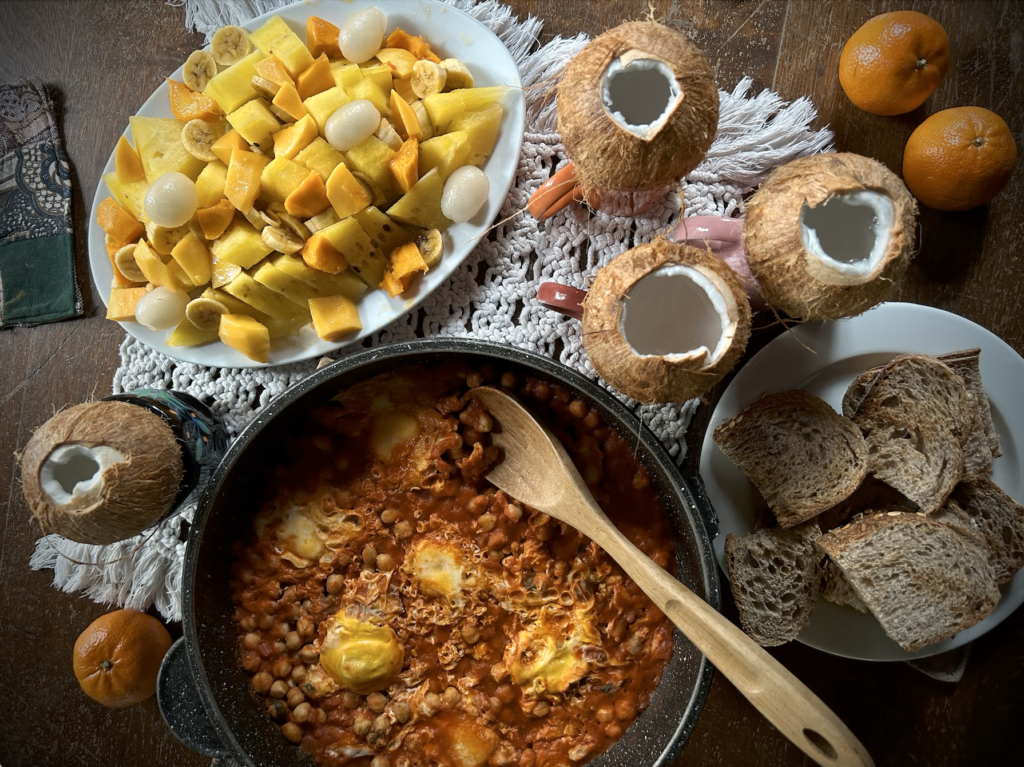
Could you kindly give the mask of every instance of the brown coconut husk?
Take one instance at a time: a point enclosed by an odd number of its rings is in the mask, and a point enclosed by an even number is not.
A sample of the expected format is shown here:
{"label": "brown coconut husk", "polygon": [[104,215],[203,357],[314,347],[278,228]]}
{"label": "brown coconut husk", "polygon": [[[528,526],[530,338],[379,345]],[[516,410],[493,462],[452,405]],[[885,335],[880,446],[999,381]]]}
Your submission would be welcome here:
{"label": "brown coconut husk", "polygon": [[[828,153],[799,158],[775,169],[747,203],[743,231],[744,250],[752,272],[768,305],[799,320],[833,320],[857,315],[895,295],[915,250],[917,205],[903,182],[879,161],[851,153]],[[808,256],[801,239],[800,217],[803,206],[816,207],[835,195],[859,190],[874,190],[888,195],[894,206],[893,226],[886,252],[875,270],[864,278],[852,278],[824,269],[820,260]]]}
{"label": "brown coconut husk", "polygon": [[[183,477],[183,465],[180,447],[172,430],[162,418],[143,408],[120,401],[103,401],[81,404],[60,412],[37,429],[26,446],[21,461],[23,492],[29,507],[45,533],[57,533],[68,539],[89,544],[108,544],[134,536],[156,523],[170,510]],[[104,489],[96,501],[81,508],[73,509],[55,504],[40,484],[40,469],[56,447],[70,443],[92,447],[107,445],[125,455],[127,460],[108,467],[102,474]]]}
{"label": "brown coconut husk", "polygon": [[[629,22],[614,28],[592,40],[567,66],[558,88],[558,128],[568,155],[576,163],[576,174],[587,197],[606,201],[602,208],[615,204],[648,204],[661,196],[637,194],[670,188],[702,161],[716,134],[719,110],[719,98],[713,72],[703,53],[680,33],[655,22]],[[637,58],[661,60],[672,69],[682,98],[675,111],[655,135],[642,138],[627,131],[613,120],[602,99],[602,75],[615,59],[627,61]]]}
{"label": "brown coconut husk", "polygon": [[[743,286],[732,269],[708,251],[659,238],[624,253],[599,272],[585,300],[582,326],[584,347],[596,371],[607,381],[626,395],[642,403],[673,402],[689,400],[706,392],[731,370],[744,352],[750,334],[751,309]],[[731,312],[735,309],[736,327],[732,343],[719,360],[710,366],[663,357],[637,355],[622,335],[620,328],[623,301],[633,286],[642,278],[656,269],[669,264],[677,264],[694,268],[710,280],[723,296]]]}

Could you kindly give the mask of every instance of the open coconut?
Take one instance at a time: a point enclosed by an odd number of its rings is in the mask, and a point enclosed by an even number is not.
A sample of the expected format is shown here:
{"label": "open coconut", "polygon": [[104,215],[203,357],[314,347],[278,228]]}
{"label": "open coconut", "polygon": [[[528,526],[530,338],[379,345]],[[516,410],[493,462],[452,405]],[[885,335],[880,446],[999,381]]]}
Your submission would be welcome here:
{"label": "open coconut", "polygon": [[21,462],[23,492],[29,506],[44,532],[58,534],[75,541],[91,544],[108,544],[134,536],[160,520],[171,508],[183,476],[183,465],[180,447],[171,428],[157,415],[140,407],[119,401],[102,401],[78,405],[60,412],[36,430],[25,449]]}
{"label": "open coconut", "polygon": [[803,320],[832,320],[856,315],[893,296],[914,253],[916,203],[901,180],[880,162],[856,154],[840,153],[804,156],[774,170],[747,203],[742,239],[748,263],[767,304],[795,318]]}
{"label": "open coconut", "polygon": [[637,213],[659,200],[703,159],[717,131],[719,99],[712,69],[701,51],[682,34],[655,22],[627,22],[595,38],[568,64],[558,87],[558,129],[587,199],[605,211],[615,213]]}
{"label": "open coconut", "polygon": [[751,311],[744,289],[734,271],[709,252],[661,238],[623,253],[598,273],[584,303],[583,344],[596,371],[618,390],[642,403],[686,401],[707,391],[733,367],[743,353],[750,333]]}

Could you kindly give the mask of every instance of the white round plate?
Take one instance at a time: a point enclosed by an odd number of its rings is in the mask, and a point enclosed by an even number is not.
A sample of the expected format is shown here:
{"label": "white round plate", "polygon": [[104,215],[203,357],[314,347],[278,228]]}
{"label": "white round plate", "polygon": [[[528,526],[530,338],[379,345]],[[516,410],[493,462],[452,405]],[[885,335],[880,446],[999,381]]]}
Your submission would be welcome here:
{"label": "white round plate", "polygon": [[[389,31],[398,26],[411,34],[422,36],[444,57],[455,57],[465,62],[473,74],[476,86],[508,85],[511,89],[502,102],[505,111],[497,144],[484,169],[491,185],[486,204],[470,222],[453,225],[444,233],[445,253],[440,263],[420,280],[414,294],[391,298],[384,290],[372,290],[359,301],[361,332],[335,344],[320,339],[311,327],[305,327],[297,334],[272,340],[268,365],[280,365],[319,356],[358,341],[415,308],[465,260],[495,218],[513,182],[523,140],[525,107],[518,69],[505,45],[480,22],[463,12],[434,0],[323,0],[317,3],[299,2],[254,19],[243,26],[251,32],[279,14],[304,41],[307,17],[316,15],[338,25],[352,12],[375,4],[387,14]],[[193,347],[169,347],[164,343],[171,331],[153,332],[136,322],[120,323],[128,333],[169,357],[210,366],[243,368],[264,366],[219,342]],[[108,304],[113,274],[104,243],[104,233],[95,220],[95,208],[109,193],[101,179],[95,194],[89,224],[89,259],[93,279],[103,300]],[[164,81],[136,113],[142,117],[173,117],[169,103],[169,86]],[[115,171],[113,150],[103,172]],[[168,76],[181,82],[180,67]],[[123,134],[132,139],[130,127]]]}
{"label": "white round plate", "polygon": [[[984,328],[957,315],[934,308],[908,303],[885,303],[858,317],[831,323],[806,323],[778,336],[747,363],[728,386],[712,416],[703,444],[700,471],[719,520],[719,534],[714,545],[720,566],[725,572],[724,539],[729,532],[744,535],[751,532],[760,500],[753,485],[712,440],[713,430],[764,394],[802,388],[822,398],[840,413],[844,391],[860,372],[887,362],[900,353],[940,354],[976,347],[981,348],[980,365],[983,383],[990,400],[993,420],[1001,441],[1002,455],[994,461],[992,480],[1019,503],[1024,502],[1024,481],[1021,470],[1021,449],[1024,442],[1024,401],[1021,397],[1021,383],[1024,379],[1024,361],[1009,345]],[[911,654],[888,637],[873,616],[819,599],[809,625],[797,637],[804,644],[833,654],[862,660],[895,661],[931,656],[965,645],[995,627],[1024,601],[1024,569],[1002,588],[1002,599],[993,613],[967,631]]]}

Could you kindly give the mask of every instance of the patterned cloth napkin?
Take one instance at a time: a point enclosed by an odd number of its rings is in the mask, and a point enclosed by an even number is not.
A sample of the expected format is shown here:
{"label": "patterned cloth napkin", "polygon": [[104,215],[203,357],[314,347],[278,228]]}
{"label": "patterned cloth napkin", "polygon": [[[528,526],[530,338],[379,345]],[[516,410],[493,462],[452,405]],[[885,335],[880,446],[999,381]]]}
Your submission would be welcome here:
{"label": "patterned cloth napkin", "polygon": [[40,324],[80,316],[84,311],[76,277],[73,250],[70,165],[62,147],[53,103],[42,83],[33,77],[11,84],[0,85],[0,328]]}

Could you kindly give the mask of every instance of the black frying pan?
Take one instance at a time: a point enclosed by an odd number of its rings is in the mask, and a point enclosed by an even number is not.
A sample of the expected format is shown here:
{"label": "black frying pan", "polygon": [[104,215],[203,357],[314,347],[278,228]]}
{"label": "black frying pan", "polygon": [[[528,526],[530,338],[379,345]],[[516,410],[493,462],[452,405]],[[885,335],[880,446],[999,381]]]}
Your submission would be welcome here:
{"label": "black frying pan", "polygon": [[[246,765],[261,767],[311,766],[313,761],[288,742],[249,691],[249,676],[236,662],[237,632],[232,620],[233,606],[229,587],[232,544],[244,533],[260,503],[260,494],[286,438],[305,421],[307,415],[343,388],[382,372],[409,365],[459,361],[475,364],[487,363],[568,386],[600,411],[605,421],[629,440],[639,440],[638,458],[646,468],[670,516],[675,539],[677,577],[717,609],[722,596],[710,539],[717,533],[716,519],[697,477],[683,477],[657,439],[620,402],[580,374],[539,355],[496,344],[464,339],[430,339],[388,346],[359,353],[322,368],[272,401],[233,443],[201,497],[187,543],[183,577],[183,634],[162,663],[157,692],[160,709],[175,735],[188,746],[209,756],[229,756]],[[668,767],[692,730],[710,688],[713,667],[679,631],[675,632],[675,652],[647,709],[613,747],[589,763],[593,767],[627,764],[638,767]]]}

